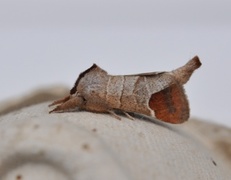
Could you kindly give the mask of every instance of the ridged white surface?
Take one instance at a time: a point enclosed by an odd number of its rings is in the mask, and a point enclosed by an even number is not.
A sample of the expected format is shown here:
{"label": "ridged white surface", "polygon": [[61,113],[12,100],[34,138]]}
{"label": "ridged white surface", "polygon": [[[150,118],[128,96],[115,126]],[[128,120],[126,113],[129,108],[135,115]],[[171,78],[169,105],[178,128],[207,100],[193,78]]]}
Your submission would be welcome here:
{"label": "ridged white surface", "polygon": [[139,119],[131,120],[124,117],[120,121],[107,114],[99,114],[84,112],[80,112],[56,114],[48,114],[47,102],[39,105],[32,106],[10,114],[0,117],[0,180],[11,180],[20,179],[27,180],[31,179],[64,180],[62,179],[78,180],[127,179],[135,179],[135,180],[148,179],[228,179],[219,162],[199,143],[184,131],[179,128],[181,126],[163,124],[156,121],[153,122]]}

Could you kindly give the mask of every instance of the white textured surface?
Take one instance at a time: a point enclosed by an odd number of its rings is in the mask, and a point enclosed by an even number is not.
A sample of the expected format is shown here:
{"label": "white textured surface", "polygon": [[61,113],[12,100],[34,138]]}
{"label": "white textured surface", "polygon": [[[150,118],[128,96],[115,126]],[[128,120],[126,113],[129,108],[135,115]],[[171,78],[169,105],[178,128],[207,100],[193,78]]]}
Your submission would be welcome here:
{"label": "white textured surface", "polygon": [[144,120],[137,119],[133,121],[124,117],[121,122],[107,114],[97,114],[85,112],[56,114],[48,114],[47,102],[20,110],[4,116],[0,116],[0,179],[7,180],[13,180],[21,177],[23,180],[34,179],[47,179],[51,180],[74,179],[82,180],[89,179],[164,179],[229,179],[219,162],[198,142],[177,126],[163,124],[156,121],[152,122]]}

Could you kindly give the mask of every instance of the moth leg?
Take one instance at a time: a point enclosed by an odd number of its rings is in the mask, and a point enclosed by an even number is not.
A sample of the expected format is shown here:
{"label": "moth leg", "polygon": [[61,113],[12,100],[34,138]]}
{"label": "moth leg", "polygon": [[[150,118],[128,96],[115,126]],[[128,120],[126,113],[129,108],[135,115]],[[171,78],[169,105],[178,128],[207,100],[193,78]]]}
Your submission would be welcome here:
{"label": "moth leg", "polygon": [[77,109],[82,107],[84,103],[84,99],[80,96],[74,96],[76,97],[68,98],[70,99],[63,102],[65,103],[63,103],[60,105],[59,105],[55,108],[48,113],[59,112],[64,112],[73,111]]}
{"label": "moth leg", "polygon": [[109,113],[114,117],[119,120],[121,120],[121,117],[118,115],[112,110],[107,110],[108,114]]}
{"label": "moth leg", "polygon": [[67,96],[61,99],[57,100],[47,106],[51,107],[51,106],[59,104],[64,103],[70,99],[70,95],[68,96]]}
{"label": "moth leg", "polygon": [[128,113],[124,111],[123,112],[127,118],[132,119],[130,120],[134,120],[134,118]]}

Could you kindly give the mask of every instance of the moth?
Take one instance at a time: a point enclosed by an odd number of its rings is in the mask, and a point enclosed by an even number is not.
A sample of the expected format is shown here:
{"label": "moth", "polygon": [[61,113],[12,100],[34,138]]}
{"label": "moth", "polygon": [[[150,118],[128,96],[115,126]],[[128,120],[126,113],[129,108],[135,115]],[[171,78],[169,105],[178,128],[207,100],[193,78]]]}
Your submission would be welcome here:
{"label": "moth", "polygon": [[133,119],[133,117],[128,113],[137,113],[153,117],[165,122],[177,124],[185,122],[189,117],[190,112],[188,100],[184,90],[183,85],[188,81],[195,70],[201,66],[201,63],[197,55],[183,66],[168,72],[154,72],[130,75],[111,75],[95,64],[80,74],[76,81],[74,86],[70,91],[70,95],[56,101],[48,106],[58,105],[49,113],[56,112],[62,112],[82,110],[99,113],[109,113],[118,119],[121,119],[117,112],[124,113],[128,118]]}

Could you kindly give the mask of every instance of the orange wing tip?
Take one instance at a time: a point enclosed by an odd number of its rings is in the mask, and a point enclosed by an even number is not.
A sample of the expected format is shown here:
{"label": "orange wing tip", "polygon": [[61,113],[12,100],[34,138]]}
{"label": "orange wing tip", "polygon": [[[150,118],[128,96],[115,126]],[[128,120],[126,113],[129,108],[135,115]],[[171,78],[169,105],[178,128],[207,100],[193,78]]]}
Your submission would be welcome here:
{"label": "orange wing tip", "polygon": [[149,106],[155,113],[156,118],[169,123],[177,124],[182,123],[188,120],[189,116],[189,108],[187,99],[184,93],[183,87],[177,84],[174,84],[163,90],[159,92],[152,94],[152,95],[149,101]]}

